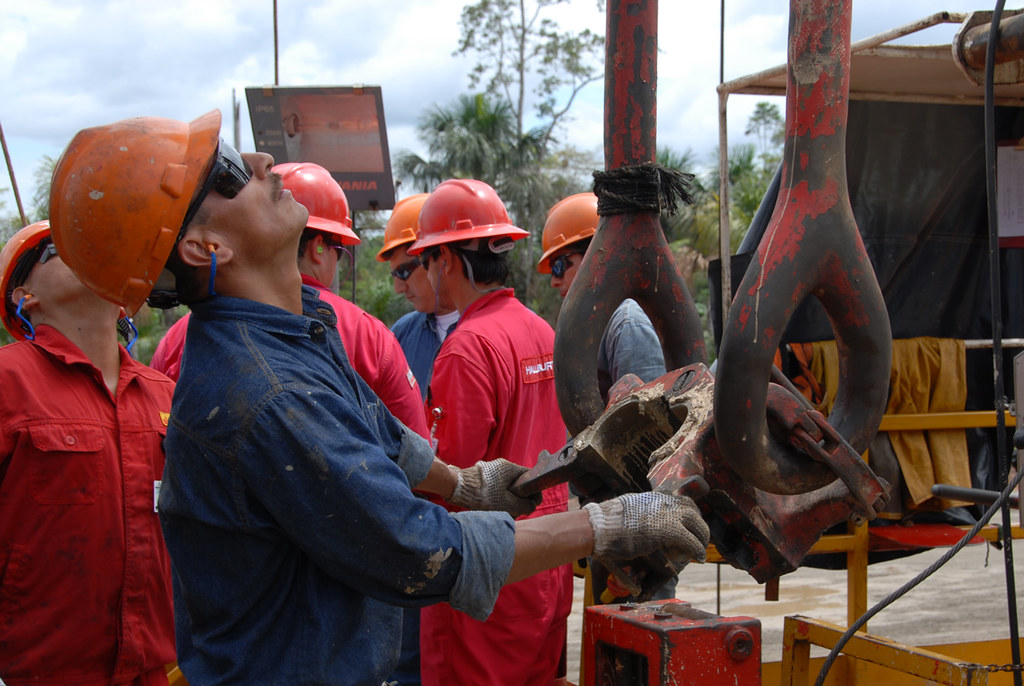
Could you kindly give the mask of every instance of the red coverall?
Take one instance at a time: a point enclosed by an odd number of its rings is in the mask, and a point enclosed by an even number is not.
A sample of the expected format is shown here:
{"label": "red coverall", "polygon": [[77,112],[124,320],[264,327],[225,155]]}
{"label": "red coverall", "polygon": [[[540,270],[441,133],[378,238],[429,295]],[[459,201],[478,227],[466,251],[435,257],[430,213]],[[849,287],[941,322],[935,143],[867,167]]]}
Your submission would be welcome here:
{"label": "red coverall", "polygon": [[[403,351],[393,333],[379,320],[352,303],[336,295],[313,277],[303,274],[302,282],[319,290],[321,299],[331,305],[337,316],[339,334],[353,368],[381,399],[394,416],[415,432],[426,437],[427,428],[423,413],[422,396]],[[186,315],[170,328],[158,345],[150,364],[154,368],[177,380],[179,374],[188,316]]]}
{"label": "red coverall", "polygon": [[[534,465],[541,450],[558,451],[567,438],[557,405],[552,367],[554,332],[546,322],[515,299],[513,289],[503,289],[477,299],[462,315],[458,325],[443,343],[435,361],[426,408],[440,459],[463,468],[480,461],[501,457],[529,467]],[[564,565],[502,588],[490,619],[482,623],[454,610],[444,603],[421,610],[422,685],[426,686],[524,684],[551,684],[555,679],[565,645],[566,625],[572,602],[571,566]],[[531,517],[567,510],[568,489],[564,483],[545,492],[544,500]]]}
{"label": "red coverall", "polygon": [[34,342],[18,342],[0,348],[0,527],[0,677],[9,686],[96,686],[116,683],[140,686],[167,685],[165,665],[175,660],[170,564],[155,508],[155,490],[165,463],[162,443],[171,406],[173,382],[131,358],[123,348],[116,397],[111,396],[100,373],[76,346],[53,328],[40,325]]}

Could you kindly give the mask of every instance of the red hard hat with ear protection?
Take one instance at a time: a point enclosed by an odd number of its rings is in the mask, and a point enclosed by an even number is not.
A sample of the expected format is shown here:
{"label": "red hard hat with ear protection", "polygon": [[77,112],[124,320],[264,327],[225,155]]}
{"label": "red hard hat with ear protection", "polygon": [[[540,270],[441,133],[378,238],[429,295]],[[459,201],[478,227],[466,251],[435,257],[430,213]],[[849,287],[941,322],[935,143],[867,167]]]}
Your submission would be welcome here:
{"label": "red hard hat with ear protection", "polygon": [[31,266],[19,269],[22,258],[31,253],[42,243],[51,237],[50,222],[45,220],[28,225],[16,233],[5,245],[0,253],[0,292],[4,299],[4,307],[0,309],[0,318],[8,332],[18,340],[25,340],[27,332],[16,315],[17,307],[11,297],[14,289],[22,284],[31,270]]}
{"label": "red hard hat with ear protection", "polygon": [[307,228],[323,231],[337,236],[343,245],[358,245],[361,241],[352,229],[349,204],[343,190],[327,169],[317,164],[308,162],[298,163],[283,163],[274,166],[271,171],[280,175],[285,189],[289,190],[296,201],[306,207],[309,213]]}
{"label": "red hard hat with ear protection", "polygon": [[494,252],[505,252],[508,241],[494,242],[494,238],[516,240],[529,236],[528,232],[512,224],[505,206],[494,189],[484,182],[472,179],[450,179],[442,182],[426,199],[420,211],[418,240],[408,248],[409,254],[415,255],[432,246],[477,238],[492,245],[500,244],[502,248]]}

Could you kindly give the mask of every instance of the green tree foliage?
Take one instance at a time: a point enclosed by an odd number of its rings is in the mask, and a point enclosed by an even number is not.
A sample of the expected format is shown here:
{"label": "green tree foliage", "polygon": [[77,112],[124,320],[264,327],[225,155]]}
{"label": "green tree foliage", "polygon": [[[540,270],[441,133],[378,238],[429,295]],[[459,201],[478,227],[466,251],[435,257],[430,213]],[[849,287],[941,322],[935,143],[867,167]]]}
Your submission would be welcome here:
{"label": "green tree foliage", "polygon": [[785,137],[785,121],[780,113],[778,105],[765,101],[760,101],[755,105],[755,109],[749,119],[745,133],[757,137],[757,156],[765,170],[770,168],[773,172],[780,160],[780,155]]}
{"label": "green tree foliage", "polygon": [[458,49],[453,54],[475,53],[480,59],[470,74],[470,87],[475,89],[482,84],[485,92],[504,100],[513,108],[518,134],[524,135],[528,99],[541,124],[538,130],[546,148],[555,130],[567,117],[575,98],[588,84],[603,78],[604,36],[586,30],[576,33],[561,30],[556,21],[544,16],[545,10],[570,0],[479,0],[464,7],[461,16],[461,35]]}
{"label": "green tree foliage", "polygon": [[57,159],[48,155],[44,155],[34,173],[34,178],[36,186],[32,199],[34,207],[34,216],[41,218],[49,218],[49,200],[51,184],[53,173],[57,163]]}

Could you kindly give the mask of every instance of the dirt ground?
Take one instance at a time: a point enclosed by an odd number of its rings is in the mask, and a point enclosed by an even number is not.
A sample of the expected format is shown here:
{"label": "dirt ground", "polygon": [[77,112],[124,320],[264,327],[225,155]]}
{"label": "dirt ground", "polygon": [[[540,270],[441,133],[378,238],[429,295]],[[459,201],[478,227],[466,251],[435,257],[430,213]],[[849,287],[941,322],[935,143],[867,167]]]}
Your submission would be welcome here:
{"label": "dirt ground", "polygon": [[[1006,638],[1010,635],[1003,553],[985,543],[966,547],[933,575],[873,618],[866,631],[905,644],[924,646],[964,641]],[[744,572],[723,564],[692,564],[682,571],[675,595],[695,608],[724,616],[747,616],[761,620],[763,662],[780,662],[783,620],[785,616],[797,614],[846,626],[846,571],[803,568],[781,578],[778,601],[764,601],[764,589]],[[947,549],[935,549],[909,557],[869,566],[869,608],[903,585],[943,555]],[[576,578],[574,608],[569,620],[568,681],[578,683],[583,621],[583,580]],[[1020,599],[1024,589],[1024,546],[1018,541],[1013,551],[1018,615],[1024,618],[1024,604]],[[826,650],[812,647],[812,656],[825,655]]]}

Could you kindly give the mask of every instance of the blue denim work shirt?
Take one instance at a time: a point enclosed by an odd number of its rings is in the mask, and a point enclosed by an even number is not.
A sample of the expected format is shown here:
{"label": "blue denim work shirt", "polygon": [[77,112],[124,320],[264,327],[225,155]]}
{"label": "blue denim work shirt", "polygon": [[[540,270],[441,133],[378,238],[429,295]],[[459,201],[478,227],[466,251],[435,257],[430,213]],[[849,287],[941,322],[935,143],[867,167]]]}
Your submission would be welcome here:
{"label": "blue denim work shirt", "polygon": [[304,316],[249,300],[218,296],[194,305],[184,353],[188,361],[175,390],[166,441],[166,462],[158,509],[174,572],[176,634],[179,663],[190,684],[379,684],[392,670],[399,654],[402,609],[444,601],[476,618],[486,619],[512,563],[514,523],[506,513],[448,511],[412,494],[410,486],[423,480],[434,458],[427,442],[396,420],[350,366],[335,326],[333,310],[311,288],[303,287]]}
{"label": "blue denim work shirt", "polygon": [[425,401],[432,374],[433,364],[441,343],[434,328],[436,319],[434,315],[415,311],[403,316],[396,321],[391,329],[403,350],[419,386],[422,395]]}
{"label": "blue denim work shirt", "polygon": [[625,374],[633,373],[646,383],[664,375],[666,371],[664,358],[659,337],[649,318],[637,302],[631,299],[624,299],[613,313],[600,342],[598,358],[598,373],[599,389],[603,399],[607,402],[608,393],[612,385]]}

